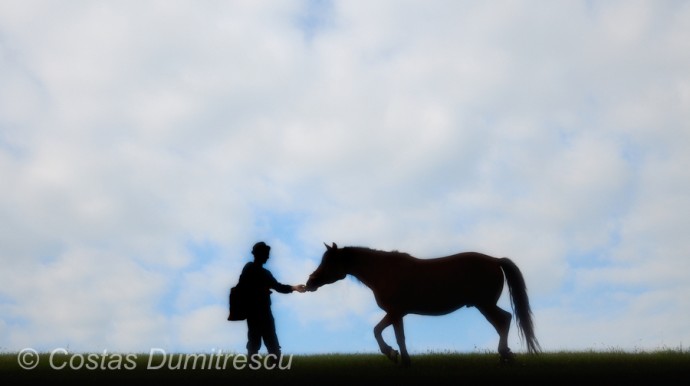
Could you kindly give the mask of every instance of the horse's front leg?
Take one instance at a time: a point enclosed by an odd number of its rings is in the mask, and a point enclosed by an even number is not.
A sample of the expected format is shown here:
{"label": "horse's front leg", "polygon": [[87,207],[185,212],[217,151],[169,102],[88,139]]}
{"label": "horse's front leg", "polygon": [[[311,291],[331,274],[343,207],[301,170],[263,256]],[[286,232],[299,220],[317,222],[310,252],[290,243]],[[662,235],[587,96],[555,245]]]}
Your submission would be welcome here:
{"label": "horse's front leg", "polygon": [[382,320],[374,327],[374,335],[379,346],[381,352],[394,362],[397,363],[398,355],[398,351],[395,350],[384,341],[382,335],[383,330],[392,324],[391,318],[387,313]]}
{"label": "horse's front leg", "polygon": [[402,367],[410,367],[411,361],[406,347],[404,329],[403,318],[401,317],[394,320],[393,324],[396,340],[400,350],[402,363]]}

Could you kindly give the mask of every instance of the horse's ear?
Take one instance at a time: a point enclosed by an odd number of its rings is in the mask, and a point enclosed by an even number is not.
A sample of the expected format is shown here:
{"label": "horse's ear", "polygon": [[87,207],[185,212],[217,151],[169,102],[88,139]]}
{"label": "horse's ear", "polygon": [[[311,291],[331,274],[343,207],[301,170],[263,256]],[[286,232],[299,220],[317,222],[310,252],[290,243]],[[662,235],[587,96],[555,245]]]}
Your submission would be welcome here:
{"label": "horse's ear", "polygon": [[337,249],[338,248],[335,242],[333,242],[332,245],[332,249]]}
{"label": "horse's ear", "polygon": [[324,242],[325,247],[326,245],[327,250],[330,250],[332,248]]}

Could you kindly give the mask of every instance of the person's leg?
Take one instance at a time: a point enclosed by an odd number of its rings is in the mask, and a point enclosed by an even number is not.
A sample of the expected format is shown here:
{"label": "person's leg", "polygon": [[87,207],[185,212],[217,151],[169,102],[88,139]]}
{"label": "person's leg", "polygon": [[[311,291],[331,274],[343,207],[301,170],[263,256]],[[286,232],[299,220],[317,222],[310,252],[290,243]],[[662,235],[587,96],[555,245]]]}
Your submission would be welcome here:
{"label": "person's leg", "polygon": [[281,353],[281,349],[278,338],[275,325],[275,321],[272,313],[269,308],[264,316],[262,332],[263,340],[269,354],[273,354],[279,359]]}
{"label": "person's leg", "polygon": [[262,332],[263,331],[261,318],[257,315],[250,315],[247,317],[248,337],[248,341],[246,346],[249,359],[253,355],[257,354],[261,346]]}

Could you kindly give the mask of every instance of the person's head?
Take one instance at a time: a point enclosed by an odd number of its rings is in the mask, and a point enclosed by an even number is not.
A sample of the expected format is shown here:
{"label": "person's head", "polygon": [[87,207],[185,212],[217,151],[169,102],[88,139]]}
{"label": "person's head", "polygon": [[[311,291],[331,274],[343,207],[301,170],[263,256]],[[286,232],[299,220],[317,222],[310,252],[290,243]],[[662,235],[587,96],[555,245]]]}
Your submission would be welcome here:
{"label": "person's head", "polygon": [[253,257],[254,255],[254,261],[260,264],[265,264],[269,258],[270,248],[265,242],[261,241],[256,243],[253,247],[252,252]]}

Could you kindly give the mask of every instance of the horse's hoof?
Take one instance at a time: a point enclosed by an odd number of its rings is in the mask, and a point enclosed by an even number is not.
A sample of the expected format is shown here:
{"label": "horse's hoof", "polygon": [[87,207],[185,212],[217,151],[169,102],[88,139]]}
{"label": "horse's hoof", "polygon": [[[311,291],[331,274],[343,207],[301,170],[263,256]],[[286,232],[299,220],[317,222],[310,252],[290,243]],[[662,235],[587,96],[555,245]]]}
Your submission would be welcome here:
{"label": "horse's hoof", "polygon": [[411,361],[409,357],[402,357],[401,366],[404,368],[410,368],[411,366]]}
{"label": "horse's hoof", "polygon": [[500,360],[501,364],[512,364],[515,360],[515,355],[512,351],[508,350],[500,353]]}
{"label": "horse's hoof", "polygon": [[388,352],[387,356],[389,359],[395,363],[398,363],[398,359],[399,353],[397,350],[392,349]]}

